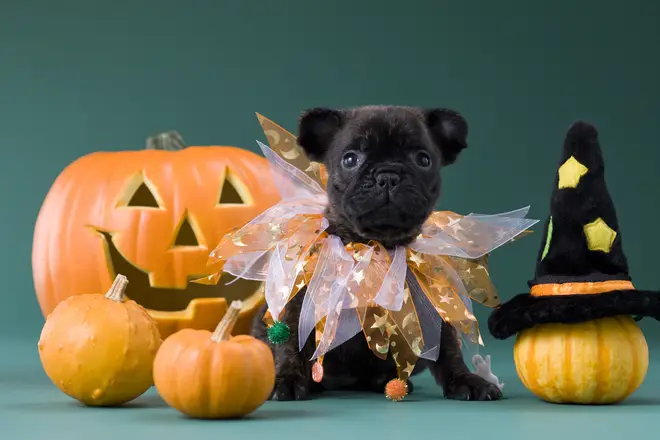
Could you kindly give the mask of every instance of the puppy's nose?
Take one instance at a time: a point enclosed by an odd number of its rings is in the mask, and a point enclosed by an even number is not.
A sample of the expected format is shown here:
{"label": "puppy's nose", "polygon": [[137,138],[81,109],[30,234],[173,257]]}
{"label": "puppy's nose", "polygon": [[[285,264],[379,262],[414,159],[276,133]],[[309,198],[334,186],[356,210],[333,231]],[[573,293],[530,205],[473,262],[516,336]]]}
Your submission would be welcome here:
{"label": "puppy's nose", "polygon": [[400,178],[398,174],[389,172],[380,172],[376,177],[376,181],[377,185],[381,188],[385,188],[386,186],[390,190],[397,186],[400,182]]}

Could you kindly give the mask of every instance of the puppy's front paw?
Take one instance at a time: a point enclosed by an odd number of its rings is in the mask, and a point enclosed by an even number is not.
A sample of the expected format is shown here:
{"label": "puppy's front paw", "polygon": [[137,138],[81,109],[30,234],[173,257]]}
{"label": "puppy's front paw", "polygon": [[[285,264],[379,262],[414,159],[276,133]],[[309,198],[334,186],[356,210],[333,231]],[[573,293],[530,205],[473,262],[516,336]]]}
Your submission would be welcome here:
{"label": "puppy's front paw", "polygon": [[495,385],[475,374],[467,373],[456,377],[448,381],[444,389],[445,398],[457,400],[474,400],[479,401],[498,400],[502,398],[502,394],[499,388]]}
{"label": "puppy's front paw", "polygon": [[309,381],[302,377],[295,377],[289,376],[287,377],[277,378],[274,390],[271,396],[271,400],[280,401],[291,401],[308,400],[310,393],[310,388]]}

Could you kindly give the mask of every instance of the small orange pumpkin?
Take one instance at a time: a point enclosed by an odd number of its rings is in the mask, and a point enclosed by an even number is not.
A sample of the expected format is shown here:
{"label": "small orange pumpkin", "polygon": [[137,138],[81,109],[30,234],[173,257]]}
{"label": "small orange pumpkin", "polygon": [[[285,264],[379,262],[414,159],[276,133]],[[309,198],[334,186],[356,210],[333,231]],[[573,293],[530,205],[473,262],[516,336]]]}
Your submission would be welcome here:
{"label": "small orange pumpkin", "polygon": [[619,316],[599,319],[582,323],[570,324],[542,324],[519,333],[514,346],[514,358],[517,372],[524,385],[539,398],[552,403],[597,404],[609,404],[622,401],[635,391],[642,383],[646,375],[649,361],[647,343],[641,330],[630,316]]}
{"label": "small orange pumpkin", "polygon": [[85,294],[71,297],[60,303],[47,318],[38,345],[40,359],[47,375],[61,391],[88,406],[113,406],[123,404],[140,396],[153,385],[153,362],[161,342],[157,325],[143,308],[133,301],[125,301],[124,293],[128,280],[122,275],[118,275],[107,294]]}
{"label": "small orange pumpkin", "polygon": [[160,349],[154,363],[154,380],[156,388],[167,404],[189,417],[206,419],[237,418],[251,413],[260,407],[269,397],[274,387],[275,379],[275,368],[273,355],[270,348],[264,343],[248,335],[231,336],[231,331],[240,314],[242,306],[241,301],[234,301],[213,333],[206,330],[183,329],[166,339]]}
{"label": "small orange pumpkin", "polygon": [[236,328],[239,333],[248,332],[254,315],[263,303],[262,282],[240,279],[228,286],[226,280],[211,286],[190,282],[207,275],[207,262],[211,251],[227,232],[246,223],[281,199],[272,179],[266,159],[248,150],[227,146],[186,146],[178,133],[172,132],[148,138],[147,149],[139,151],[96,152],[78,159],[61,172],[51,188],[41,208],[34,231],[32,261],[35,289],[44,317],[60,302],[70,296],[107,290],[117,272],[122,273],[131,280],[125,295],[147,309],[158,324],[163,338],[183,328],[214,329],[233,299],[243,299],[245,306]]}

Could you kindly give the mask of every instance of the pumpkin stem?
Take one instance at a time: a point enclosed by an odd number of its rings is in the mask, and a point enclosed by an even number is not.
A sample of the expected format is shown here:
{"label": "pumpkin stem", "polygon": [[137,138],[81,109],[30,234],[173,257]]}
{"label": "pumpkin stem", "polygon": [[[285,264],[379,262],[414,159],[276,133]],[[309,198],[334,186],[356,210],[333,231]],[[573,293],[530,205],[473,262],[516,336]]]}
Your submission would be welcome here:
{"label": "pumpkin stem", "polygon": [[170,131],[162,133],[149,137],[146,142],[146,150],[152,150],[177,151],[187,148],[183,139],[179,133],[175,131]]}
{"label": "pumpkin stem", "polygon": [[216,328],[211,338],[215,342],[219,342],[227,340],[231,338],[231,332],[239,317],[242,307],[242,301],[237,300],[232,302],[228,310]]}
{"label": "pumpkin stem", "polygon": [[126,276],[118,273],[112,285],[105,295],[105,298],[118,302],[122,302],[126,299],[124,293],[129,282]]}

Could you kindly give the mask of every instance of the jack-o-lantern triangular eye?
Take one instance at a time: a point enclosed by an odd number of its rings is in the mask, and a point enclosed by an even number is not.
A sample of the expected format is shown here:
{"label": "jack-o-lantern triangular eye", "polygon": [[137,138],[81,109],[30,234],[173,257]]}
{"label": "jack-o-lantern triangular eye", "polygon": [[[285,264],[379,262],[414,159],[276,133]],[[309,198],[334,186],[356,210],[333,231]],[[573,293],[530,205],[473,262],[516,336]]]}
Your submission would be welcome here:
{"label": "jack-o-lantern triangular eye", "polygon": [[154,196],[150,190],[144,182],[140,184],[140,185],[131,198],[128,202],[126,206],[139,207],[151,207],[158,208],[159,206]]}
{"label": "jack-o-lantern triangular eye", "polygon": [[248,204],[237,187],[240,183],[232,173],[227,169],[225,173],[225,177],[222,185],[218,201],[218,204],[224,205],[227,204]]}
{"label": "jack-o-lantern triangular eye", "polygon": [[120,196],[117,207],[144,208],[160,209],[164,207],[160,201],[159,203],[159,198],[153,187],[153,185],[146,177],[143,173],[139,173],[132,178],[131,178]]}

